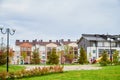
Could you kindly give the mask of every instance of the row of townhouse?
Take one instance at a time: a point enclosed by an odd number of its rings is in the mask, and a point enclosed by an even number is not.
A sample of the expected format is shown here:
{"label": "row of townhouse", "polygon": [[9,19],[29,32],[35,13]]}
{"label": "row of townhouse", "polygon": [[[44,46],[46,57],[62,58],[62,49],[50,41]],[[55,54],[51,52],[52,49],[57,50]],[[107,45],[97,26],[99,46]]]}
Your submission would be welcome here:
{"label": "row of townhouse", "polygon": [[[15,52],[14,52],[15,54],[13,60],[13,64],[25,64],[23,63],[28,64],[30,64],[31,56],[32,56],[32,52],[36,49],[40,50],[39,51],[39,55],[41,56],[39,56],[41,60],[39,61],[43,64],[46,64],[48,56],[48,52],[52,50],[54,47],[56,50],[56,52],[64,50],[62,51],[64,51],[65,46],[69,46],[69,49],[71,46],[74,53],[74,55],[78,55],[78,51],[76,50],[78,50],[78,46],[76,42],[77,41],[72,41],[69,39],[66,41],[65,42],[62,38],[61,40],[52,41],[52,40],[47,41],[39,40],[33,40],[31,43],[29,40],[25,40],[21,41],[20,40],[16,40],[15,45],[15,50],[14,48]],[[59,58],[59,62],[60,64],[65,62],[65,59],[63,55],[60,55]],[[26,55],[25,59],[23,59],[23,55]],[[66,54],[65,52],[64,54]]]}
{"label": "row of townhouse", "polygon": [[[25,63],[29,64],[30,62],[30,61],[32,54],[33,50],[37,48],[38,50],[39,48],[39,53],[41,61],[39,61],[43,64],[46,64],[48,56],[48,52],[52,50],[54,48],[56,48],[57,52],[59,51],[63,51],[63,54],[68,54],[65,51],[65,46],[68,46],[70,49],[72,46],[72,50],[77,57],[74,59],[76,60],[78,59],[79,53],[81,51],[79,51],[82,46],[86,51],[87,53],[87,58],[90,62],[92,58],[93,59],[96,59],[100,57],[104,50],[106,50],[111,58],[112,58],[112,55],[115,50],[119,51],[119,55],[120,53],[120,35],[110,35],[106,34],[108,35],[100,34],[82,34],[81,38],[80,39],[76,41],[72,41],[69,39],[66,41],[62,40],[64,39],[54,41],[50,40],[48,41],[38,40],[34,40],[31,42],[28,41],[30,40],[26,40],[20,41],[21,40],[16,40],[15,45],[14,53],[15,53],[14,55],[13,64],[20,64]],[[59,57],[59,60],[60,64],[66,62],[65,57],[65,56],[61,54]],[[23,55],[25,54],[28,56],[24,59],[26,60],[23,60],[22,55]]]}
{"label": "row of townhouse", "polygon": [[119,51],[119,56],[120,54],[120,35],[110,35],[106,34],[108,35],[102,34],[82,34],[82,36],[78,41],[77,43],[78,45],[79,50],[81,46],[82,47],[86,50],[87,54],[87,58],[88,60],[92,59],[96,59],[100,57],[104,50],[106,50],[108,52],[110,59],[112,59],[112,55],[115,50]]}

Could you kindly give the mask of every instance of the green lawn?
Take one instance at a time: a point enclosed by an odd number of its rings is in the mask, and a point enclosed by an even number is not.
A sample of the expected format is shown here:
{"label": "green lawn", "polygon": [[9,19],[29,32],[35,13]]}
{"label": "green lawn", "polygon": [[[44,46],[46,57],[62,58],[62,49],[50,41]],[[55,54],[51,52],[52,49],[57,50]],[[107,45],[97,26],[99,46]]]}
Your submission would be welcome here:
{"label": "green lawn", "polygon": [[[25,67],[17,65],[9,65],[9,72],[14,72],[25,68]],[[0,66],[0,72],[5,71],[6,71],[6,65],[2,65],[4,66]]]}
{"label": "green lawn", "polygon": [[24,78],[19,80],[120,80],[120,66],[106,66],[108,67],[104,67],[100,70],[87,70],[73,71],[67,71],[62,73],[52,74],[41,76],[34,77],[28,78]]}

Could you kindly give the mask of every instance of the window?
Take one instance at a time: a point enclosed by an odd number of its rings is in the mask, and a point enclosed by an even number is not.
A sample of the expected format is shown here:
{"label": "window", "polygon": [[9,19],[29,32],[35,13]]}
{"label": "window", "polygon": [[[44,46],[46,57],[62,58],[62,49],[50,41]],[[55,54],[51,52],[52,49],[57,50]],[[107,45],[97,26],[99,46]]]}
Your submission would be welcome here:
{"label": "window", "polygon": [[42,56],[42,59],[45,59],[45,56]]}
{"label": "window", "polygon": [[104,50],[105,49],[99,49],[99,58],[101,56]]}
{"label": "window", "polygon": [[51,47],[47,47],[47,51],[51,51]]}
{"label": "window", "polygon": [[110,42],[104,42],[104,46],[109,47],[110,46]]}
{"label": "window", "polygon": [[19,56],[16,57],[19,58]]}
{"label": "window", "polygon": [[95,42],[90,42],[90,46],[92,47],[96,47],[97,46],[97,42],[93,41]]}
{"label": "window", "polygon": [[45,51],[45,47],[43,46],[41,46],[40,49],[41,51]]}
{"label": "window", "polygon": [[22,47],[21,50],[23,51],[27,51],[26,47]]}
{"label": "window", "polygon": [[102,47],[103,46],[103,42],[98,42],[98,46]]}
{"label": "window", "polygon": [[96,53],[96,50],[93,50],[93,53]]}
{"label": "window", "polygon": [[111,44],[112,47],[115,47],[116,45],[115,41],[114,43],[113,41]]}
{"label": "window", "polygon": [[41,53],[44,54],[45,54],[45,52]]}
{"label": "window", "polygon": [[31,51],[31,48],[28,47],[28,51]]}
{"label": "window", "polygon": [[31,54],[31,52],[27,52],[27,56],[30,56]]}

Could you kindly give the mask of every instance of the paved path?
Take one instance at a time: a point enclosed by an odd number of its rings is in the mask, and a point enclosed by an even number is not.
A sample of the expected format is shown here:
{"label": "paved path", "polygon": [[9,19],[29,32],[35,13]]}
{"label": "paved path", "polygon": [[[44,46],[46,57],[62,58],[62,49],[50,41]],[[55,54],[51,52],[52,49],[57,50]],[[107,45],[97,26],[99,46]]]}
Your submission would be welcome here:
{"label": "paved path", "polygon": [[[67,65],[69,66],[65,65],[63,70],[65,71],[74,70],[94,70],[101,69],[101,67],[99,67],[92,65]],[[42,67],[40,68],[45,67],[50,67],[47,65],[48,66],[40,65],[41,66],[37,65],[22,65],[26,67],[26,70],[28,70],[38,67]]]}
{"label": "paved path", "polygon": [[94,70],[101,69],[101,67],[99,67],[91,65],[73,65],[71,66],[64,66],[64,71],[75,70]]}

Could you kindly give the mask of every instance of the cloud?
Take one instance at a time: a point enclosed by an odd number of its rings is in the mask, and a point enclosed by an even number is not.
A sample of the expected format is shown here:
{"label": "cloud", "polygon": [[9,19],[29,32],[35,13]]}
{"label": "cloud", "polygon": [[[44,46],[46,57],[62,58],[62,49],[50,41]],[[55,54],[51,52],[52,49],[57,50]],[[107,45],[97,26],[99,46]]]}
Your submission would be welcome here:
{"label": "cloud", "polygon": [[[56,39],[65,38],[65,39],[69,38],[74,39],[74,40],[79,38],[80,37],[82,33],[97,33],[104,34],[108,33],[115,34],[119,34],[119,29],[120,22],[119,24],[120,18],[120,1],[118,0],[18,0],[2,0],[0,3],[0,24],[5,24],[10,25],[10,27],[16,29],[16,33],[13,37],[12,40],[21,39],[31,39],[31,40],[36,38],[43,39]],[[8,27],[9,27],[9,26],[5,26]]]}

